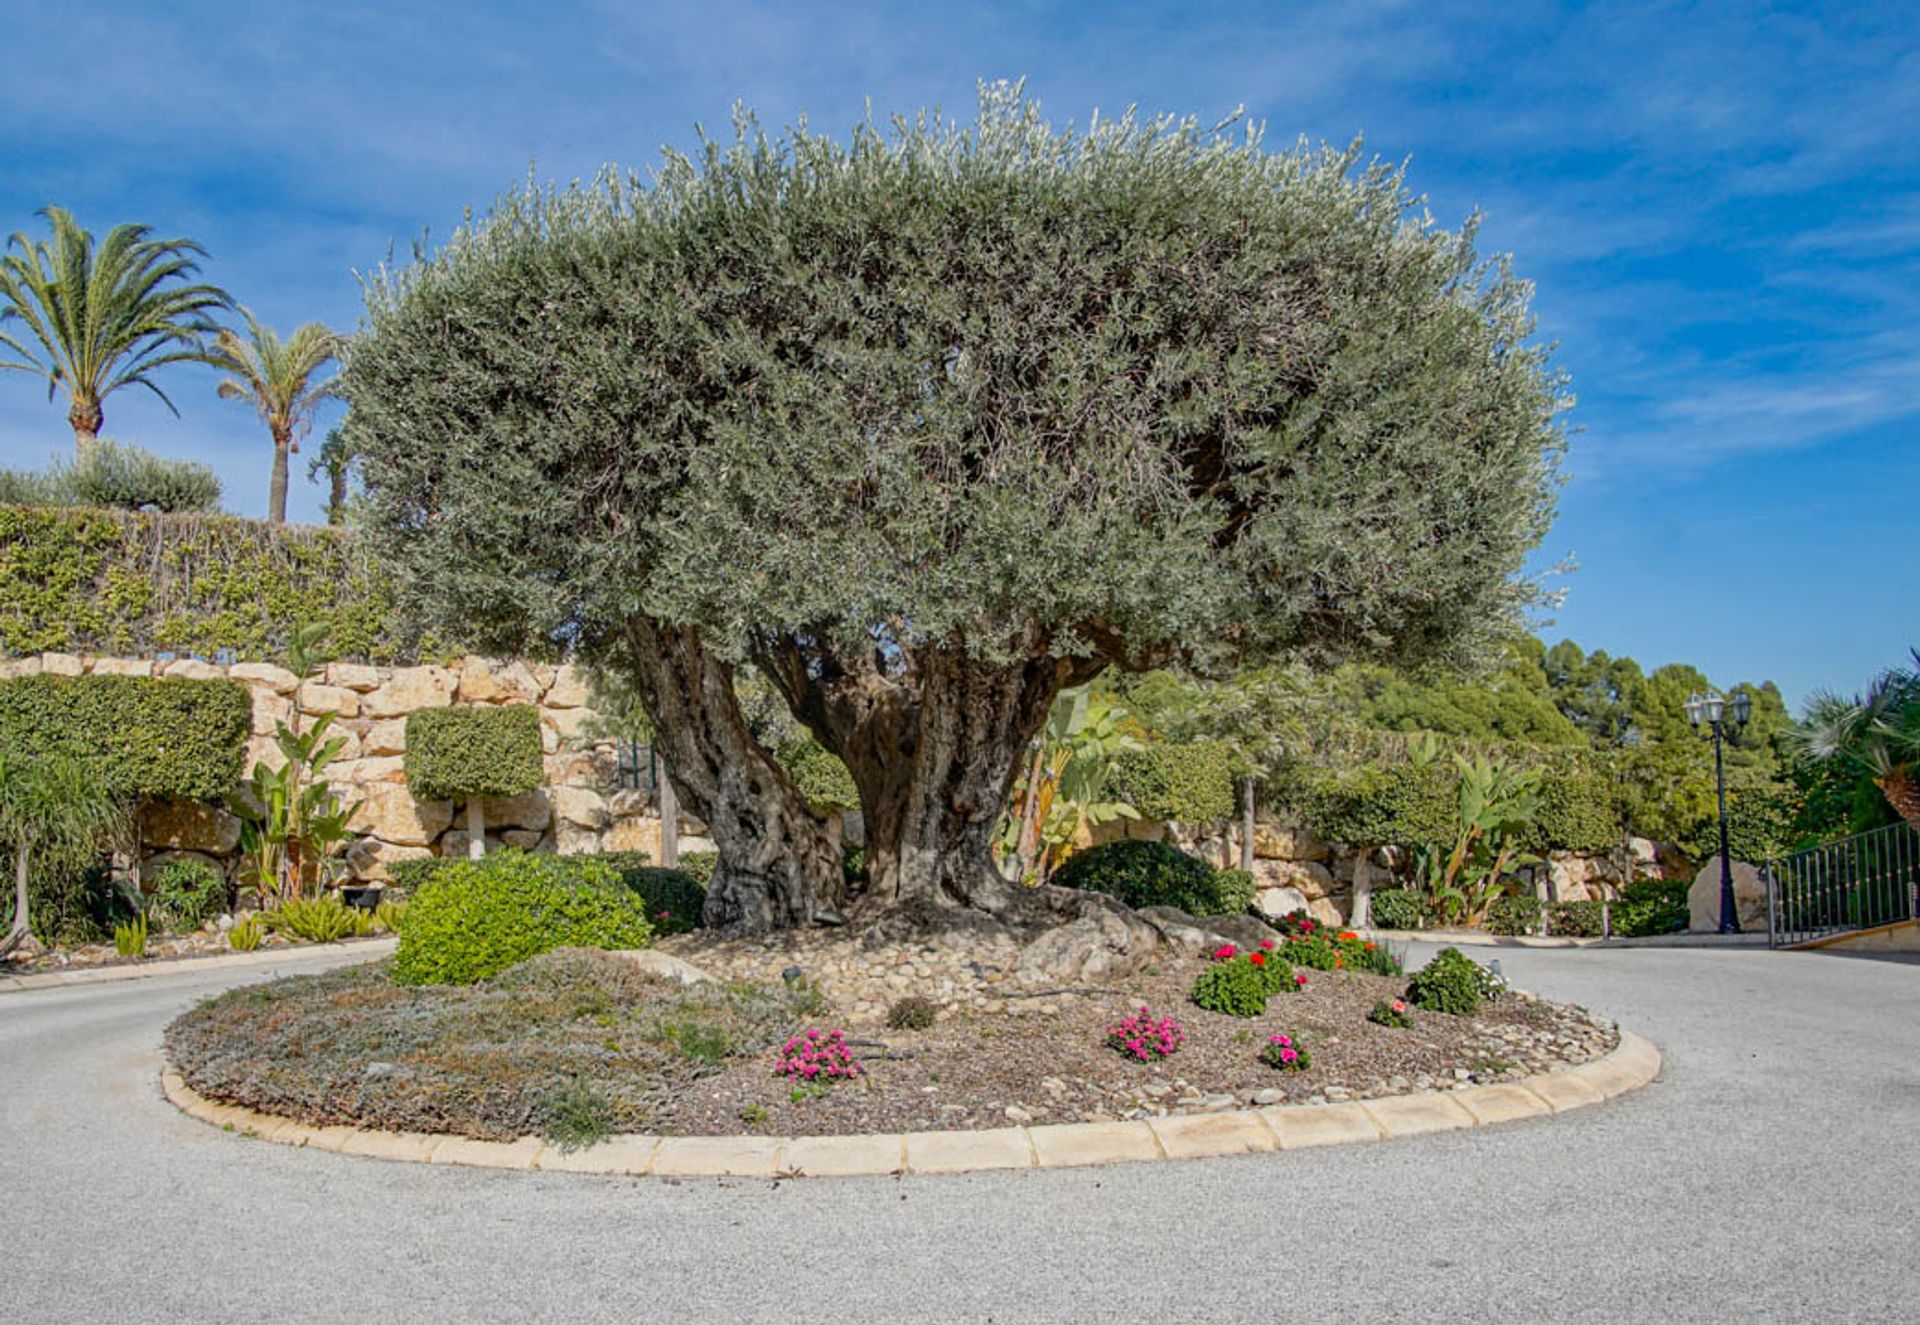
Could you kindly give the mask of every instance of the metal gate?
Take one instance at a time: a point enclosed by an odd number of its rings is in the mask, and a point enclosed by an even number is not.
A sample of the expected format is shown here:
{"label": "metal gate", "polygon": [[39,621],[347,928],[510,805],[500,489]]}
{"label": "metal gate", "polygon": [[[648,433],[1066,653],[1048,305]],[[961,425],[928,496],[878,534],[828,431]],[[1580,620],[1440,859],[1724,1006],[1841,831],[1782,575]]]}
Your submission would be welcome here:
{"label": "metal gate", "polygon": [[1839,934],[1920,918],[1920,832],[1903,822],[1826,843],[1767,863],[1764,871],[1769,893],[1769,940],[1772,947],[1785,947]]}

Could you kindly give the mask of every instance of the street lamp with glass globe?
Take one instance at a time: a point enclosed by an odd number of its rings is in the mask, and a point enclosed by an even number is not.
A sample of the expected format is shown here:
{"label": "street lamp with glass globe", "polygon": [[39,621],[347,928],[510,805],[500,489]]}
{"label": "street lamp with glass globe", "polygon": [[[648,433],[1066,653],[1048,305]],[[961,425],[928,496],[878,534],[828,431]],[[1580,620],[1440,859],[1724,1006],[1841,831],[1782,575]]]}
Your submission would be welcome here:
{"label": "street lamp with glass globe", "polygon": [[1721,915],[1718,932],[1725,934],[1740,932],[1730,865],[1723,752],[1724,719],[1730,717],[1736,729],[1744,729],[1751,715],[1752,697],[1745,689],[1738,690],[1729,699],[1710,689],[1706,693],[1692,695],[1684,705],[1689,724],[1697,731],[1710,732],[1714,745],[1721,872]]}

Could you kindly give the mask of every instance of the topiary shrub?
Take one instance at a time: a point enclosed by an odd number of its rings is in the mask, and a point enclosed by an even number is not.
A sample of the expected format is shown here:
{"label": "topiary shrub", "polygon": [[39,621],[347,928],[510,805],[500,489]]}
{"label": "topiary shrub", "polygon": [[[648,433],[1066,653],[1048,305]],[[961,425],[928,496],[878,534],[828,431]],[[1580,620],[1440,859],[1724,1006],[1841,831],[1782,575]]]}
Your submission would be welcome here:
{"label": "topiary shrub", "polygon": [[1566,937],[1601,937],[1605,931],[1605,919],[1602,902],[1597,901],[1555,903],[1548,910],[1548,930],[1551,935]]}
{"label": "topiary shrub", "polygon": [[1076,853],[1053,876],[1053,882],[1062,886],[1103,892],[1134,908],[1169,906],[1199,917],[1243,913],[1253,900],[1253,879],[1239,871],[1223,871],[1162,842],[1121,840]]}
{"label": "topiary shrub", "polygon": [[224,911],[228,903],[228,889],[221,871],[206,861],[190,859],[175,859],[166,862],[150,875],[151,885],[148,915],[169,932],[186,933],[195,930]]}
{"label": "topiary shrub", "polygon": [[1458,1016],[1471,1016],[1477,1014],[1488,997],[1491,975],[1457,949],[1449,947],[1443,949],[1410,978],[1405,997],[1417,1008]]}
{"label": "topiary shrub", "polygon": [[[705,899],[705,888],[686,871],[659,867],[640,866],[624,869],[619,874],[620,882],[644,899],[649,919],[657,934],[687,933],[700,925]],[[568,861],[592,860],[594,857],[562,857]]]}
{"label": "topiary shrub", "polygon": [[402,984],[472,984],[547,950],[563,947],[622,949],[648,946],[653,934],[646,897],[623,885],[612,867],[589,857],[570,859],[503,849],[479,861],[452,861],[437,871],[412,895],[393,966],[393,979]]}
{"label": "topiary shrub", "polygon": [[1498,898],[1489,907],[1486,918],[1486,927],[1493,934],[1504,936],[1534,935],[1539,933],[1543,914],[1543,904],[1535,894],[1525,893]]}
{"label": "topiary shrub", "polygon": [[219,799],[237,785],[252,721],[252,698],[246,685],[233,681],[91,675],[76,676],[37,674],[0,681],[0,745],[34,758],[61,754],[86,764],[115,795],[130,801],[157,799]]}
{"label": "topiary shrub", "polygon": [[406,719],[404,763],[408,787],[416,797],[427,800],[463,800],[472,797],[513,797],[533,790],[545,782],[539,712],[531,705],[434,707],[415,711]]}
{"label": "topiary shrub", "polygon": [[1420,928],[1424,913],[1424,898],[1412,889],[1393,888],[1372,892],[1370,900],[1370,915],[1373,926],[1380,929],[1409,930]]}
{"label": "topiary shrub", "polygon": [[1324,772],[1309,780],[1301,810],[1308,826],[1324,840],[1363,846],[1393,845],[1406,846],[1453,839],[1457,822],[1459,770],[1449,762],[1373,764],[1342,772]]}
{"label": "topiary shrub", "polygon": [[1198,823],[1232,818],[1237,810],[1230,748],[1221,742],[1201,741],[1177,744],[1156,742],[1143,750],[1121,754],[1114,760],[1108,780],[1109,797],[1132,805],[1144,819],[1180,823]]}

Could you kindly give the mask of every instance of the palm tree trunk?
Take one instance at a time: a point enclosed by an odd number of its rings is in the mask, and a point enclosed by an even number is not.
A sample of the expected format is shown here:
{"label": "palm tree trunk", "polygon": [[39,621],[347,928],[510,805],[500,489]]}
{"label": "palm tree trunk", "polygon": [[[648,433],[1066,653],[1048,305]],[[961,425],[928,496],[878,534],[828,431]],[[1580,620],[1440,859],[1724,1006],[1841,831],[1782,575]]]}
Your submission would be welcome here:
{"label": "palm tree trunk", "polygon": [[269,495],[269,523],[280,524],[285,523],[291,434],[276,429],[273,435],[274,445],[274,456]]}
{"label": "palm tree trunk", "polygon": [[1886,776],[1874,779],[1892,807],[1908,824],[1920,830],[1920,785],[1905,766],[1893,768]]}
{"label": "palm tree trunk", "polygon": [[89,398],[75,397],[68,416],[75,438],[76,459],[84,461],[97,438],[104,421],[103,411],[98,402]]}
{"label": "palm tree trunk", "polygon": [[28,852],[26,843],[22,842],[15,845],[15,898],[14,917],[8,933],[0,943],[0,958],[9,954],[31,936],[29,910],[28,873]]}

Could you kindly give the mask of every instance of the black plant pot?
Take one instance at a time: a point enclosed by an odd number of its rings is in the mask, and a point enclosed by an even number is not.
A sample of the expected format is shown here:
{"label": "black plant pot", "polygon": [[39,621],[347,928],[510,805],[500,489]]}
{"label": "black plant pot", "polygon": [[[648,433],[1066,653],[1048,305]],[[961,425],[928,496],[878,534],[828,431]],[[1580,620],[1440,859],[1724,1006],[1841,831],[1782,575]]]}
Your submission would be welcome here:
{"label": "black plant pot", "polygon": [[341,901],[347,906],[369,911],[376,910],[384,890],[383,885],[369,885],[367,886],[348,886],[340,889]]}

